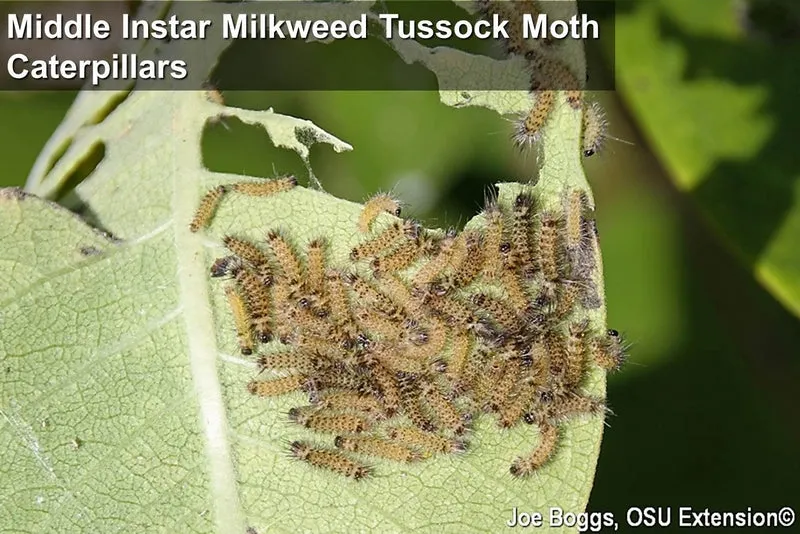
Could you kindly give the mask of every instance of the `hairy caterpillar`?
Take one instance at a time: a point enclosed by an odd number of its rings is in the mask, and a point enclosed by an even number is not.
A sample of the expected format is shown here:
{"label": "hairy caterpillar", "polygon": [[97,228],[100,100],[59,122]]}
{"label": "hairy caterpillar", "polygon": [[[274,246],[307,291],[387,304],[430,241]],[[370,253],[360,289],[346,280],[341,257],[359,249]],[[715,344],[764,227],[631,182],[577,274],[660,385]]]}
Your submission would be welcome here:
{"label": "hairy caterpillar", "polygon": [[369,232],[372,222],[377,218],[379,214],[385,212],[398,217],[401,215],[401,206],[398,200],[386,193],[379,193],[369,199],[364,205],[358,219],[358,229],[363,233]]}
{"label": "hairy caterpillar", "polygon": [[360,480],[368,477],[371,473],[371,468],[355,461],[342,454],[338,451],[315,447],[305,442],[296,441],[291,443],[290,450],[293,456],[314,466],[329,470],[355,480]]}
{"label": "hairy caterpillar", "polygon": [[206,193],[201,200],[189,227],[191,232],[196,232],[203,228],[207,227],[214,215],[221,201],[227,190],[225,186],[220,185]]}
{"label": "hairy caterpillar", "polygon": [[377,437],[369,436],[337,436],[334,443],[336,447],[349,451],[382,458],[399,462],[414,462],[421,459],[420,453],[398,444]]}
{"label": "hairy caterpillar", "polygon": [[297,179],[293,176],[285,176],[278,178],[256,182],[239,182],[230,185],[231,190],[250,196],[270,196],[293,189],[297,184]]}
{"label": "hairy caterpillar", "polygon": [[251,326],[251,318],[244,299],[236,287],[230,285],[225,287],[225,292],[229,306],[232,312],[236,328],[239,346],[242,354],[249,355],[253,353],[253,332]]}

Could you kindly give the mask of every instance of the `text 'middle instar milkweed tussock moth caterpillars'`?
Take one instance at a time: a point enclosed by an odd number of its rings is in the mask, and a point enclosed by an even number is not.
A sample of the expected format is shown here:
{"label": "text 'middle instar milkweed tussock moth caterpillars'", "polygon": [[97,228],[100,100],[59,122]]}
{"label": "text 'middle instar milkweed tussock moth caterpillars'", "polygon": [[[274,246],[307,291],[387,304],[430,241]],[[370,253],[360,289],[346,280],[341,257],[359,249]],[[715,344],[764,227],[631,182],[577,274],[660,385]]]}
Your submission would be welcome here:
{"label": "text 'middle instar milkweed tussock moth caterpillars'", "polygon": [[[304,391],[309,404],[293,407],[286,418],[330,443],[330,448],[297,441],[290,446],[292,457],[359,481],[374,472],[372,461],[423,462],[437,454],[468,454],[476,417],[492,416],[503,429],[525,423],[539,427],[538,444],[509,462],[509,472],[517,478],[533,474],[558,452],[560,425],[575,417],[605,414],[605,400],[586,394],[583,387],[589,368],[617,369],[624,359],[625,345],[617,331],[590,326],[585,313],[601,305],[595,282],[598,258],[594,214],[587,192],[564,189],[559,209],[544,209],[536,187],[525,186],[512,202],[489,198],[481,216],[483,226],[460,231],[431,231],[412,220],[398,219],[397,205],[384,197],[367,202],[352,232],[361,239],[343,263],[333,264],[327,249],[335,244],[317,237],[302,248],[284,228],[263,228],[264,239],[254,243],[227,235],[222,239],[230,254],[213,262],[211,277],[223,278],[242,352],[253,351],[260,371],[246,386],[253,395],[263,398]],[[281,177],[276,184],[228,185],[221,189],[248,195],[280,194],[296,184],[292,177]],[[377,212],[396,219],[372,229]],[[194,221],[204,220],[208,195],[202,201]],[[281,342],[266,349],[260,345],[270,340]]]}

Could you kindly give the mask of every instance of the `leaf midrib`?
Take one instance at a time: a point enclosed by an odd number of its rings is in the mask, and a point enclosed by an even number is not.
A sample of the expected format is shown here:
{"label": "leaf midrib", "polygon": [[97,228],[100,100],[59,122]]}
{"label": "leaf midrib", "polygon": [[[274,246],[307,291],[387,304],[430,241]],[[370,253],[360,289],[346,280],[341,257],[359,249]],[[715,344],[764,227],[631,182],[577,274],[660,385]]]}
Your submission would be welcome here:
{"label": "leaf midrib", "polygon": [[192,95],[185,93],[163,93],[162,98],[172,98],[174,136],[172,206],[175,219],[174,230],[176,254],[176,273],[180,301],[183,306],[187,347],[191,374],[199,410],[199,422],[204,436],[211,501],[217,532],[245,532],[246,525],[236,483],[236,477],[230,444],[227,416],[217,366],[217,348],[210,296],[202,259],[205,254],[201,235],[192,234],[184,221],[190,221],[201,194],[196,179],[202,170],[201,138],[207,115],[197,112],[194,105],[204,97],[199,92]]}

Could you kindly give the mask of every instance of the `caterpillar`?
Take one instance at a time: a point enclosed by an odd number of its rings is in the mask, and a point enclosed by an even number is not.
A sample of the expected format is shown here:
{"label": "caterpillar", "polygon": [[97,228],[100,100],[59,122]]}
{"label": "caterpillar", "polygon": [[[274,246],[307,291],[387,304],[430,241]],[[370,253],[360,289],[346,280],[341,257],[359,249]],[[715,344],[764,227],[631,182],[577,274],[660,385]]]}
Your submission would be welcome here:
{"label": "caterpillar", "polygon": [[324,288],[325,266],[325,243],[323,239],[316,239],[309,242],[307,250],[306,285],[311,292],[321,294]]}
{"label": "caterpillar", "polygon": [[500,255],[500,248],[503,238],[503,232],[504,228],[503,219],[503,214],[499,207],[495,202],[488,203],[483,211],[486,221],[486,231],[484,240],[485,254],[485,258],[483,268],[483,275],[489,279],[496,279],[502,267],[502,259]]}
{"label": "caterpillar", "polygon": [[525,477],[530,475],[542,466],[552,457],[558,438],[558,432],[556,427],[552,425],[544,423],[539,425],[540,435],[540,440],[538,446],[528,455],[516,459],[510,468],[510,473],[516,477]]}
{"label": "caterpillar", "polygon": [[584,106],[582,129],[582,149],[584,157],[589,157],[599,152],[603,148],[607,134],[608,122],[604,111],[598,102],[592,102]]}
{"label": "caterpillar", "polygon": [[372,223],[377,217],[381,213],[385,212],[398,217],[401,215],[401,206],[398,200],[386,193],[379,193],[369,199],[364,205],[358,219],[357,225],[359,230],[363,233],[369,232]]}
{"label": "caterpillar", "polygon": [[441,424],[443,428],[447,429],[458,435],[464,433],[466,429],[464,422],[464,417],[459,412],[453,402],[446,398],[436,384],[432,383],[425,383],[421,389],[422,395],[434,416]]}
{"label": "caterpillar", "polygon": [[317,431],[332,433],[358,433],[369,429],[371,425],[367,418],[350,414],[343,414],[315,412],[309,413],[298,408],[292,408],[288,414],[290,420],[298,424]]}
{"label": "caterpillar", "polygon": [[241,353],[245,355],[250,355],[253,351],[253,333],[251,325],[251,318],[244,299],[235,286],[225,286],[225,292],[228,303],[233,315],[237,333],[237,337]]}
{"label": "caterpillar", "polygon": [[395,427],[388,430],[388,434],[391,439],[399,442],[408,446],[420,449],[422,453],[428,455],[440,453],[458,453],[466,451],[467,447],[466,442],[460,439],[449,439],[442,436],[413,427]]}
{"label": "caterpillar", "polygon": [[377,437],[369,436],[336,436],[334,443],[336,447],[349,451],[382,458],[394,461],[408,463],[418,461],[422,458],[421,454],[413,450],[398,444]]}
{"label": "caterpillar", "polygon": [[251,394],[263,397],[279,396],[293,391],[297,391],[301,389],[306,385],[307,379],[304,375],[291,375],[286,377],[264,381],[258,381],[254,380],[248,383],[247,389]]}
{"label": "caterpillar", "polygon": [[624,344],[618,331],[609,328],[605,336],[598,336],[593,338],[590,345],[590,349],[595,362],[601,367],[608,370],[618,370],[626,360],[626,353]]}
{"label": "caterpillar", "polygon": [[271,285],[272,281],[272,275],[267,255],[254,244],[248,241],[229,235],[223,238],[223,242],[228,249],[239,258],[248,264],[258,275],[264,285]]}
{"label": "caterpillar", "polygon": [[299,441],[291,442],[290,451],[293,456],[314,466],[322,468],[356,480],[361,480],[367,477],[371,474],[371,468],[355,461],[342,454],[338,451],[315,447],[305,442]]}
{"label": "caterpillar", "polygon": [[556,95],[554,91],[549,90],[538,92],[532,108],[527,113],[520,116],[517,123],[516,128],[512,136],[512,140],[517,147],[522,150],[528,148],[540,140],[543,129],[554,107]]}
{"label": "caterpillar", "polygon": [[350,256],[352,260],[356,261],[363,258],[376,256],[386,251],[391,247],[399,240],[406,237],[408,229],[405,225],[395,222],[390,226],[373,238],[362,243],[352,249]]}
{"label": "caterpillar", "polygon": [[191,232],[195,233],[201,229],[207,227],[214,215],[223,197],[227,191],[226,186],[220,185],[209,191],[202,198],[189,227]]}
{"label": "caterpillar", "polygon": [[420,256],[422,251],[420,245],[417,241],[405,241],[392,251],[384,256],[377,257],[371,263],[374,275],[378,278],[385,274],[395,273],[406,268],[417,260]]}
{"label": "caterpillar", "polygon": [[302,279],[302,268],[301,263],[292,245],[278,231],[272,230],[267,235],[267,241],[282,271],[283,277],[291,283],[295,283]]}
{"label": "caterpillar", "polygon": [[235,276],[240,287],[247,305],[249,320],[256,337],[263,343],[269,342],[272,339],[271,314],[272,299],[268,287],[264,285],[263,270],[260,276],[253,273],[246,269],[241,269],[236,272]]}
{"label": "caterpillar", "polygon": [[232,190],[249,196],[271,196],[281,192],[285,192],[290,190],[297,186],[297,179],[293,176],[284,176],[273,179],[256,182],[240,182],[229,185]]}

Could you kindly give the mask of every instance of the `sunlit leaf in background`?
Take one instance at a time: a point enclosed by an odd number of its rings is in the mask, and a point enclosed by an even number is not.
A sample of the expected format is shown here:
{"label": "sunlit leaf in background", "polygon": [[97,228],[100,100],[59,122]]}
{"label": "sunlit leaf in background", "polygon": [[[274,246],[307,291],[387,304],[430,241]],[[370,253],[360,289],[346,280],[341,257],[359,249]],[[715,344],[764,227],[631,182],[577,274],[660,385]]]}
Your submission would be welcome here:
{"label": "sunlit leaf in background", "polygon": [[[796,104],[799,44],[762,31],[748,15],[747,4],[754,10],[767,3],[718,0],[703,2],[669,1],[619,3],[617,26],[616,60],[618,88],[679,189],[691,194],[726,241],[752,267],[758,279],[789,309],[800,316],[800,181],[800,171],[794,146],[800,110]],[[785,3],[784,18],[789,24],[798,22],[796,9]]]}

